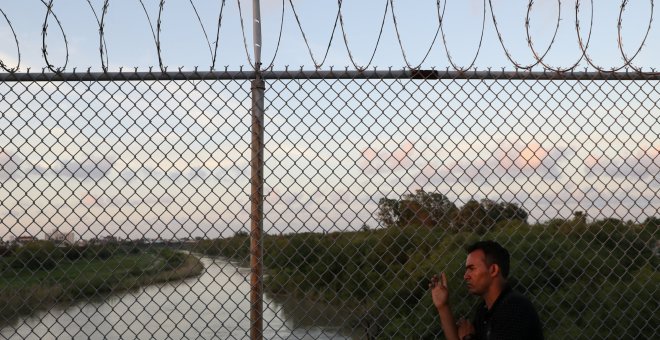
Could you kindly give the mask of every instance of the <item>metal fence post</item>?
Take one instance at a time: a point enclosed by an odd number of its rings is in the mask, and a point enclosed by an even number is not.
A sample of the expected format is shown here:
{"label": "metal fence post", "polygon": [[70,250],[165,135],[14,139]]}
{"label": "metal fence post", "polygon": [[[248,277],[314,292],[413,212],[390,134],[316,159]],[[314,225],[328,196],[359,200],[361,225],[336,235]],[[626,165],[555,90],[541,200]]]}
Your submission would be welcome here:
{"label": "metal fence post", "polygon": [[262,241],[263,221],[263,184],[264,176],[263,172],[264,162],[264,100],[265,84],[261,76],[261,29],[260,6],[259,0],[253,0],[253,35],[255,59],[255,78],[252,82],[251,91],[252,99],[251,168],[251,242],[250,246],[251,264],[251,340],[263,340],[263,245]]}
{"label": "metal fence post", "polygon": [[252,119],[251,174],[251,287],[251,339],[262,339],[262,330],[263,304],[262,300],[263,292],[263,258],[262,254],[263,248],[262,240],[263,218],[263,168],[264,132],[263,128],[264,124],[263,114],[264,104],[264,92],[265,88],[264,81],[259,78],[252,81]]}

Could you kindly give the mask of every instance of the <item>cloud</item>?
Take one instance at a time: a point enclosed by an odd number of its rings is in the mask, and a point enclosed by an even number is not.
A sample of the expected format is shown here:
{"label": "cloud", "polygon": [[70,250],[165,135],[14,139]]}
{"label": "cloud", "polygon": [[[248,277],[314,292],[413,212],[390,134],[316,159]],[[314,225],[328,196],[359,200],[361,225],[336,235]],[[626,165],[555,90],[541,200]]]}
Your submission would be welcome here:
{"label": "cloud", "polygon": [[[651,216],[656,215],[660,206],[660,201],[657,195],[657,191],[653,189],[651,184],[646,188],[639,190],[634,190],[635,184],[625,183],[617,183],[613,181],[608,183],[584,184],[580,185],[573,193],[573,199],[566,201],[556,198],[552,201],[552,205],[558,208],[572,207],[569,211],[578,210],[586,211],[589,217],[595,219],[610,217],[620,218],[626,220],[630,219],[638,221],[646,216]],[[566,218],[571,215],[563,214]]]}
{"label": "cloud", "polygon": [[126,168],[122,170],[119,175],[124,181],[128,182],[136,177],[136,172],[129,168]]}
{"label": "cloud", "polygon": [[81,180],[91,179],[94,180],[98,180],[106,176],[107,173],[111,170],[116,159],[111,159],[106,156],[96,157],[90,156],[81,162],[74,159],[65,162],[59,161],[50,168],[61,177],[70,178],[72,177]]}
{"label": "cloud", "polygon": [[180,171],[176,169],[171,169],[166,173],[169,178],[174,181],[181,177],[182,175],[181,171]]}
{"label": "cloud", "polygon": [[10,172],[10,173],[15,171],[19,168],[19,164],[20,164],[25,160],[14,152],[4,150],[0,150],[0,165],[3,171]]}
{"label": "cloud", "polygon": [[97,203],[97,199],[92,195],[89,193],[88,192],[81,200],[82,204],[88,207],[90,207],[95,204]]}
{"label": "cloud", "polygon": [[203,167],[191,167],[186,171],[184,172],[184,176],[189,180],[195,179],[196,178],[201,179],[203,180],[207,178],[211,175],[212,171]]}
{"label": "cloud", "polygon": [[465,156],[457,160],[449,159],[441,164],[429,164],[424,167],[417,177],[416,182],[421,185],[446,183],[450,184],[457,183],[474,183],[479,184],[488,183],[495,184],[505,179],[509,180],[523,177],[528,178],[534,176],[539,176],[546,181],[553,181],[559,178],[562,173],[559,163],[567,159],[570,153],[566,150],[555,147],[545,148],[536,142],[511,144],[507,142],[501,142],[496,149],[490,152],[486,150],[477,150],[478,156],[469,158]]}
{"label": "cloud", "polygon": [[542,160],[548,155],[548,152],[542,148],[539,144],[534,142],[528,145],[523,149],[520,152],[514,163],[515,163],[517,167],[521,169],[527,167],[534,168],[538,168],[542,164]]}
{"label": "cloud", "polygon": [[625,157],[618,155],[613,157],[589,155],[583,162],[583,169],[587,176],[592,177],[599,177],[604,175],[615,178],[641,179],[656,176],[660,171],[660,146],[649,146],[647,147],[639,147]]}
{"label": "cloud", "polygon": [[10,179],[10,178],[17,181],[24,179],[28,174],[34,170],[34,166],[30,163],[22,156],[15,152],[0,148],[0,180],[4,181]]}
{"label": "cloud", "polygon": [[536,174],[546,179],[555,179],[562,173],[557,164],[564,156],[565,150],[555,147],[545,148],[535,141],[527,144],[519,143],[511,145],[502,145],[494,156],[486,161],[486,165],[495,165],[492,172],[497,175],[505,173],[513,177],[518,177],[522,175],[528,177]]}
{"label": "cloud", "polygon": [[[82,190],[75,193],[75,197],[79,199],[80,204],[88,208],[96,207],[97,208],[101,208],[105,211],[112,209],[120,209],[124,207],[129,203],[126,197],[119,193],[109,195],[107,192],[95,192]],[[72,204],[76,204],[76,201],[64,202],[64,205],[71,207]]]}
{"label": "cloud", "polygon": [[171,169],[172,173],[167,173],[163,170],[152,163],[153,164],[149,164],[136,162],[135,163],[126,167],[119,172],[119,177],[121,177],[124,181],[128,182],[134,180],[138,180],[143,182],[148,179],[155,180],[161,179],[162,177],[167,176],[173,179],[174,173],[180,173],[179,171],[173,168]]}
{"label": "cloud", "polygon": [[361,152],[361,156],[356,164],[365,172],[373,174],[381,172],[388,169],[393,172],[396,171],[409,169],[421,155],[419,153],[415,148],[413,143],[409,141],[405,141],[391,151],[384,146],[381,149],[377,150],[372,146],[365,149]]}

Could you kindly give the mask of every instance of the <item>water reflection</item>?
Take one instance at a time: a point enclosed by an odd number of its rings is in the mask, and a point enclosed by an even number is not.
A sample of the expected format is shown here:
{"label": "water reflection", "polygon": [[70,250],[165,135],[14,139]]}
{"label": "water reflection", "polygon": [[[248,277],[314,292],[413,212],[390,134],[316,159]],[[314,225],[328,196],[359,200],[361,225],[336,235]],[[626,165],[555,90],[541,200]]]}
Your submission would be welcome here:
{"label": "water reflection", "polygon": [[364,314],[364,310],[345,305],[334,304],[332,305],[312,300],[301,299],[293,296],[281,295],[268,296],[272,301],[281,306],[281,313],[290,324],[295,328],[304,329],[314,327],[330,328],[335,329],[339,326],[343,334],[349,335],[353,338],[358,339],[366,338],[365,333],[367,328],[364,323],[360,321]]}
{"label": "water reflection", "polygon": [[[7,339],[224,339],[240,339],[249,338],[250,317],[249,310],[249,270],[224,260],[202,257],[205,271],[198,277],[176,282],[148,286],[135,291],[114,295],[102,301],[88,301],[69,306],[57,307],[30,317],[18,319],[13,325],[0,329],[0,338]],[[347,339],[336,329],[331,327],[332,323],[324,322],[320,324],[294,322],[283,312],[282,303],[265,296],[264,305],[264,339]]]}

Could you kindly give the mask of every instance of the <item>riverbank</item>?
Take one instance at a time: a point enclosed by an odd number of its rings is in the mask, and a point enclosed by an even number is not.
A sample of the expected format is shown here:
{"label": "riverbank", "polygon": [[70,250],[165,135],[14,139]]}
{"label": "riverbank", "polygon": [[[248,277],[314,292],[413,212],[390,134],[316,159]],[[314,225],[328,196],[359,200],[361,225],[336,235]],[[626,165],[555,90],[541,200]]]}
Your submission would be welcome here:
{"label": "riverbank", "polygon": [[[75,339],[98,340],[132,338],[161,340],[174,339],[242,339],[249,333],[252,325],[250,319],[250,270],[236,262],[217,257],[207,257],[193,253],[203,264],[204,270],[197,276],[178,281],[170,281],[141,287],[137,289],[56,306],[15,320],[11,325],[0,326],[0,339],[8,340]],[[303,326],[285,312],[285,308],[266,294],[263,301],[264,339],[292,339],[347,340],[354,338],[339,332],[335,327],[325,327],[317,325]]]}
{"label": "riverbank", "polygon": [[[502,221],[483,234],[423,227],[415,225],[349,232],[266,235],[264,239],[264,265],[268,274],[264,280],[264,291],[280,301],[285,314],[300,316],[301,323],[319,323],[342,329],[367,331],[376,338],[440,338],[442,332],[428,292],[428,278],[441,271],[448,273],[449,286],[457,292],[462,292],[465,253],[464,246],[480,239],[494,239],[509,249],[512,258],[511,283],[515,289],[524,293],[537,305],[547,339],[584,338],[638,338],[654,332],[653,325],[658,324],[656,306],[645,302],[659,300],[656,284],[660,278],[658,257],[654,255],[658,237],[658,219],[652,218],[641,224],[633,224],[614,219],[604,219],[587,223],[579,219],[567,220],[553,219],[546,223],[528,224],[523,221]],[[212,253],[242,262],[249,254],[249,236],[240,233],[234,237],[200,242],[197,251]],[[477,301],[471,297],[455,300],[453,307],[456,315],[469,315]],[[307,301],[316,305],[326,305],[332,307],[317,314],[308,312]],[[333,310],[339,310],[342,318],[333,317]],[[567,318],[574,320],[569,326],[563,321]],[[637,324],[639,328],[630,328],[629,324]]]}
{"label": "riverbank", "polygon": [[178,280],[198,275],[203,271],[204,267],[198,258],[190,254],[176,252],[169,249],[155,249],[113,254],[107,257],[79,258],[72,261],[60,260],[54,268],[32,270],[28,268],[13,269],[5,267],[0,278],[0,325],[9,324],[18,317],[32,314],[37,311],[47,309],[55,305],[74,303],[83,300],[100,297],[157,283]]}

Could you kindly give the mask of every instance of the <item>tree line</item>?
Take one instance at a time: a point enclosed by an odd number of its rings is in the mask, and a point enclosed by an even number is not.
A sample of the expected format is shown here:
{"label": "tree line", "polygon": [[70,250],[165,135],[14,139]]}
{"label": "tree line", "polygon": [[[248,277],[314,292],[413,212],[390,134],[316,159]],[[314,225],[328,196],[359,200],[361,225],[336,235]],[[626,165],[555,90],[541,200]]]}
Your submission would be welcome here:
{"label": "tree line", "polygon": [[475,232],[482,234],[492,229],[499,223],[503,221],[522,221],[526,223],[529,213],[515,203],[505,202],[498,202],[488,199],[483,199],[479,201],[472,199],[459,208],[446,196],[440,193],[425,192],[422,188],[413,193],[403,195],[401,199],[383,198],[379,200],[377,217],[385,227],[402,227],[414,225],[429,228],[439,228],[444,230],[456,232],[460,231]]}

